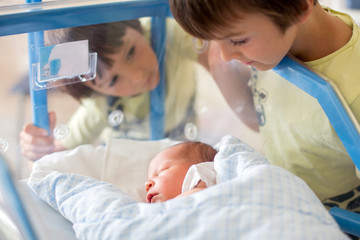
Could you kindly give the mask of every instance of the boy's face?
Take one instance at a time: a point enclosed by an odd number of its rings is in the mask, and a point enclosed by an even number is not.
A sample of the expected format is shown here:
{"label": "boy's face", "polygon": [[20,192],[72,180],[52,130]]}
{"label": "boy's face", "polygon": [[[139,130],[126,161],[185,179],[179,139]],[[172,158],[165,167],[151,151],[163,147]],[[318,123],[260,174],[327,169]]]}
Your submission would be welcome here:
{"label": "boy's face", "polygon": [[187,172],[191,165],[190,163],[180,158],[178,153],[182,150],[181,144],[180,146],[176,146],[166,149],[153,158],[149,165],[148,174],[148,179],[145,184],[145,186],[147,193],[147,202],[152,203],[162,202],[176,197],[181,193],[183,181]]}
{"label": "boy's face", "polygon": [[276,66],[291,49],[295,41],[296,33],[297,29],[295,25],[290,26],[284,33],[279,28],[269,17],[263,14],[258,13],[254,14],[242,14],[243,18],[237,21],[233,21],[230,26],[226,28],[220,36],[218,40],[215,40],[219,45],[222,57],[224,60],[229,61],[233,59],[250,66],[254,67],[259,70],[269,70]]}
{"label": "boy's face", "polygon": [[141,33],[131,28],[127,28],[126,33],[122,39],[124,43],[116,53],[110,56],[114,62],[111,69],[103,72],[102,78],[96,77],[95,81],[95,85],[90,81],[85,83],[89,87],[98,92],[108,95],[123,97],[131,96],[152,90],[158,85],[160,77],[159,78],[158,63],[155,53]]}

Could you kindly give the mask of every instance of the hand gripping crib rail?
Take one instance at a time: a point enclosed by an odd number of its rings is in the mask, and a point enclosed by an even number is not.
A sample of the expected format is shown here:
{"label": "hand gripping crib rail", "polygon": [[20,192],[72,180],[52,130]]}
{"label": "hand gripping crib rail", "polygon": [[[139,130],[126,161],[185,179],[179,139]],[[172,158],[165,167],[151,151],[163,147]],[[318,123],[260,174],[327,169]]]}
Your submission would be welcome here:
{"label": "hand gripping crib rail", "polygon": [[[285,57],[273,70],[285,79],[292,83],[318,100],[318,101],[349,154],[357,168],[360,169],[360,129],[359,124],[349,108],[340,92],[334,84],[314,72],[303,64],[289,57]],[[360,214],[355,213],[335,207],[330,209],[330,213],[335,219],[343,231],[356,236],[360,236]]]}

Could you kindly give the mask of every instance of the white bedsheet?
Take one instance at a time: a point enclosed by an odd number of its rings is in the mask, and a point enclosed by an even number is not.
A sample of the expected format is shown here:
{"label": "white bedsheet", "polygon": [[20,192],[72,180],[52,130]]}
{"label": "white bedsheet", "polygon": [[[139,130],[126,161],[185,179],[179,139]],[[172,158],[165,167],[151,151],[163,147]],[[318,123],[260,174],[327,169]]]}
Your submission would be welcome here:
{"label": "white bedsheet", "polygon": [[255,152],[248,146],[240,141],[227,135],[222,141],[214,165],[218,175],[218,184],[187,197],[173,199],[163,203],[149,204],[135,201],[121,190],[109,183],[103,182],[81,175],[51,171],[41,177],[37,174],[29,178],[28,184],[38,195],[73,223],[74,230],[79,239],[252,239],[349,239],[341,231],[333,219],[325,209],[315,195],[303,181],[283,169],[269,165],[262,155]]}

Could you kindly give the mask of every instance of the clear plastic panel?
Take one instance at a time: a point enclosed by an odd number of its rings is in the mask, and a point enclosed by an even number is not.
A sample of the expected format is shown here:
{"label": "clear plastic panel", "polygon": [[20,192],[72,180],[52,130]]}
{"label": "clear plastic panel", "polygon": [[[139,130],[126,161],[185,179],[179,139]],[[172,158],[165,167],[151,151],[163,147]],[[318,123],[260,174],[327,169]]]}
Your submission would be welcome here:
{"label": "clear plastic panel", "polygon": [[[59,78],[54,81],[44,81],[39,84],[28,84],[30,80],[39,79],[40,62],[31,66],[33,74],[29,80],[28,72],[27,35],[23,34],[0,38],[14,59],[10,61],[4,60],[4,66],[10,66],[2,70],[8,77],[1,96],[8,99],[2,101],[2,123],[9,128],[1,128],[2,133],[0,135],[2,152],[8,155],[13,169],[28,169],[13,171],[22,176],[26,177],[29,171],[28,162],[20,153],[19,135],[24,125],[32,122],[31,99],[28,91],[32,87],[35,91],[47,89],[48,111],[55,112],[56,120],[51,129],[51,136],[69,149],[82,144],[105,144],[107,138],[151,139],[150,106],[150,92],[157,87],[160,78],[159,67],[159,60],[151,46],[151,17],[135,20],[72,28],[80,36],[69,38],[64,37],[65,32],[71,33],[71,29],[57,29],[44,32],[44,46],[50,46],[83,40],[89,41],[89,62],[98,64],[90,66],[95,78],[85,82],[80,79],[87,75],[81,74],[77,77]],[[258,134],[250,129],[239,120],[226,103],[210,74],[198,61],[199,56],[206,50],[206,43],[185,34],[173,19],[168,19],[165,66],[166,70],[166,89],[164,137],[179,140],[199,140],[213,144],[219,141],[224,134],[232,134],[248,140],[257,147],[261,147]],[[118,42],[119,34],[111,33],[112,29],[123,30],[122,36],[123,40]],[[97,60],[91,61],[92,53],[97,53]],[[79,129],[92,137],[82,137]],[[12,88],[17,88],[16,94],[9,93]],[[10,62],[18,64],[13,68]],[[198,52],[199,46],[204,49]],[[104,55],[101,51],[107,51]]]}
{"label": "clear plastic panel", "polygon": [[[152,91],[157,88],[162,77],[166,80],[164,110],[165,114],[164,137],[176,140],[198,140],[214,145],[227,133],[243,139],[257,147],[262,147],[259,135],[244,124],[233,112],[225,101],[208,71],[197,61],[207,50],[206,43],[196,40],[183,32],[173,19],[168,18],[166,28],[166,42],[162,52],[155,53],[151,38],[152,18],[146,17],[141,19],[72,28],[74,35],[69,34],[71,29],[55,29],[44,32],[44,47],[84,40],[88,41],[89,72],[72,74],[51,79],[41,79],[42,62],[29,63],[28,47],[31,51],[35,46],[28,44],[28,34],[23,34],[0,37],[0,48],[3,54],[0,60],[0,71],[4,80],[0,89],[0,151],[4,156],[15,179],[26,179],[31,172],[32,161],[28,161],[29,157],[23,155],[20,135],[25,125],[33,123],[32,100],[30,90],[47,92],[47,111],[55,113],[55,118],[51,117],[49,137],[56,144],[60,143],[66,149],[71,149],[84,144],[105,145],[108,138],[123,138],[147,140],[151,138],[150,96]],[[165,70],[162,73],[160,65],[163,60]],[[34,146],[35,151],[41,151],[41,146]]]}

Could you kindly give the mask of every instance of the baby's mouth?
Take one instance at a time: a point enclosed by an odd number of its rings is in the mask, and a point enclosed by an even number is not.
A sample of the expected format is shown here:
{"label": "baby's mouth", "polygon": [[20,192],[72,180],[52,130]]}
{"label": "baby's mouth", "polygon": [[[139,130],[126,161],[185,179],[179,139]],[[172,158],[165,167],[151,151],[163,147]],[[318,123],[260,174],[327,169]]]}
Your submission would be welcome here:
{"label": "baby's mouth", "polygon": [[158,195],[159,194],[154,194],[148,193],[147,196],[147,201],[148,203],[152,203],[152,200],[154,196]]}

